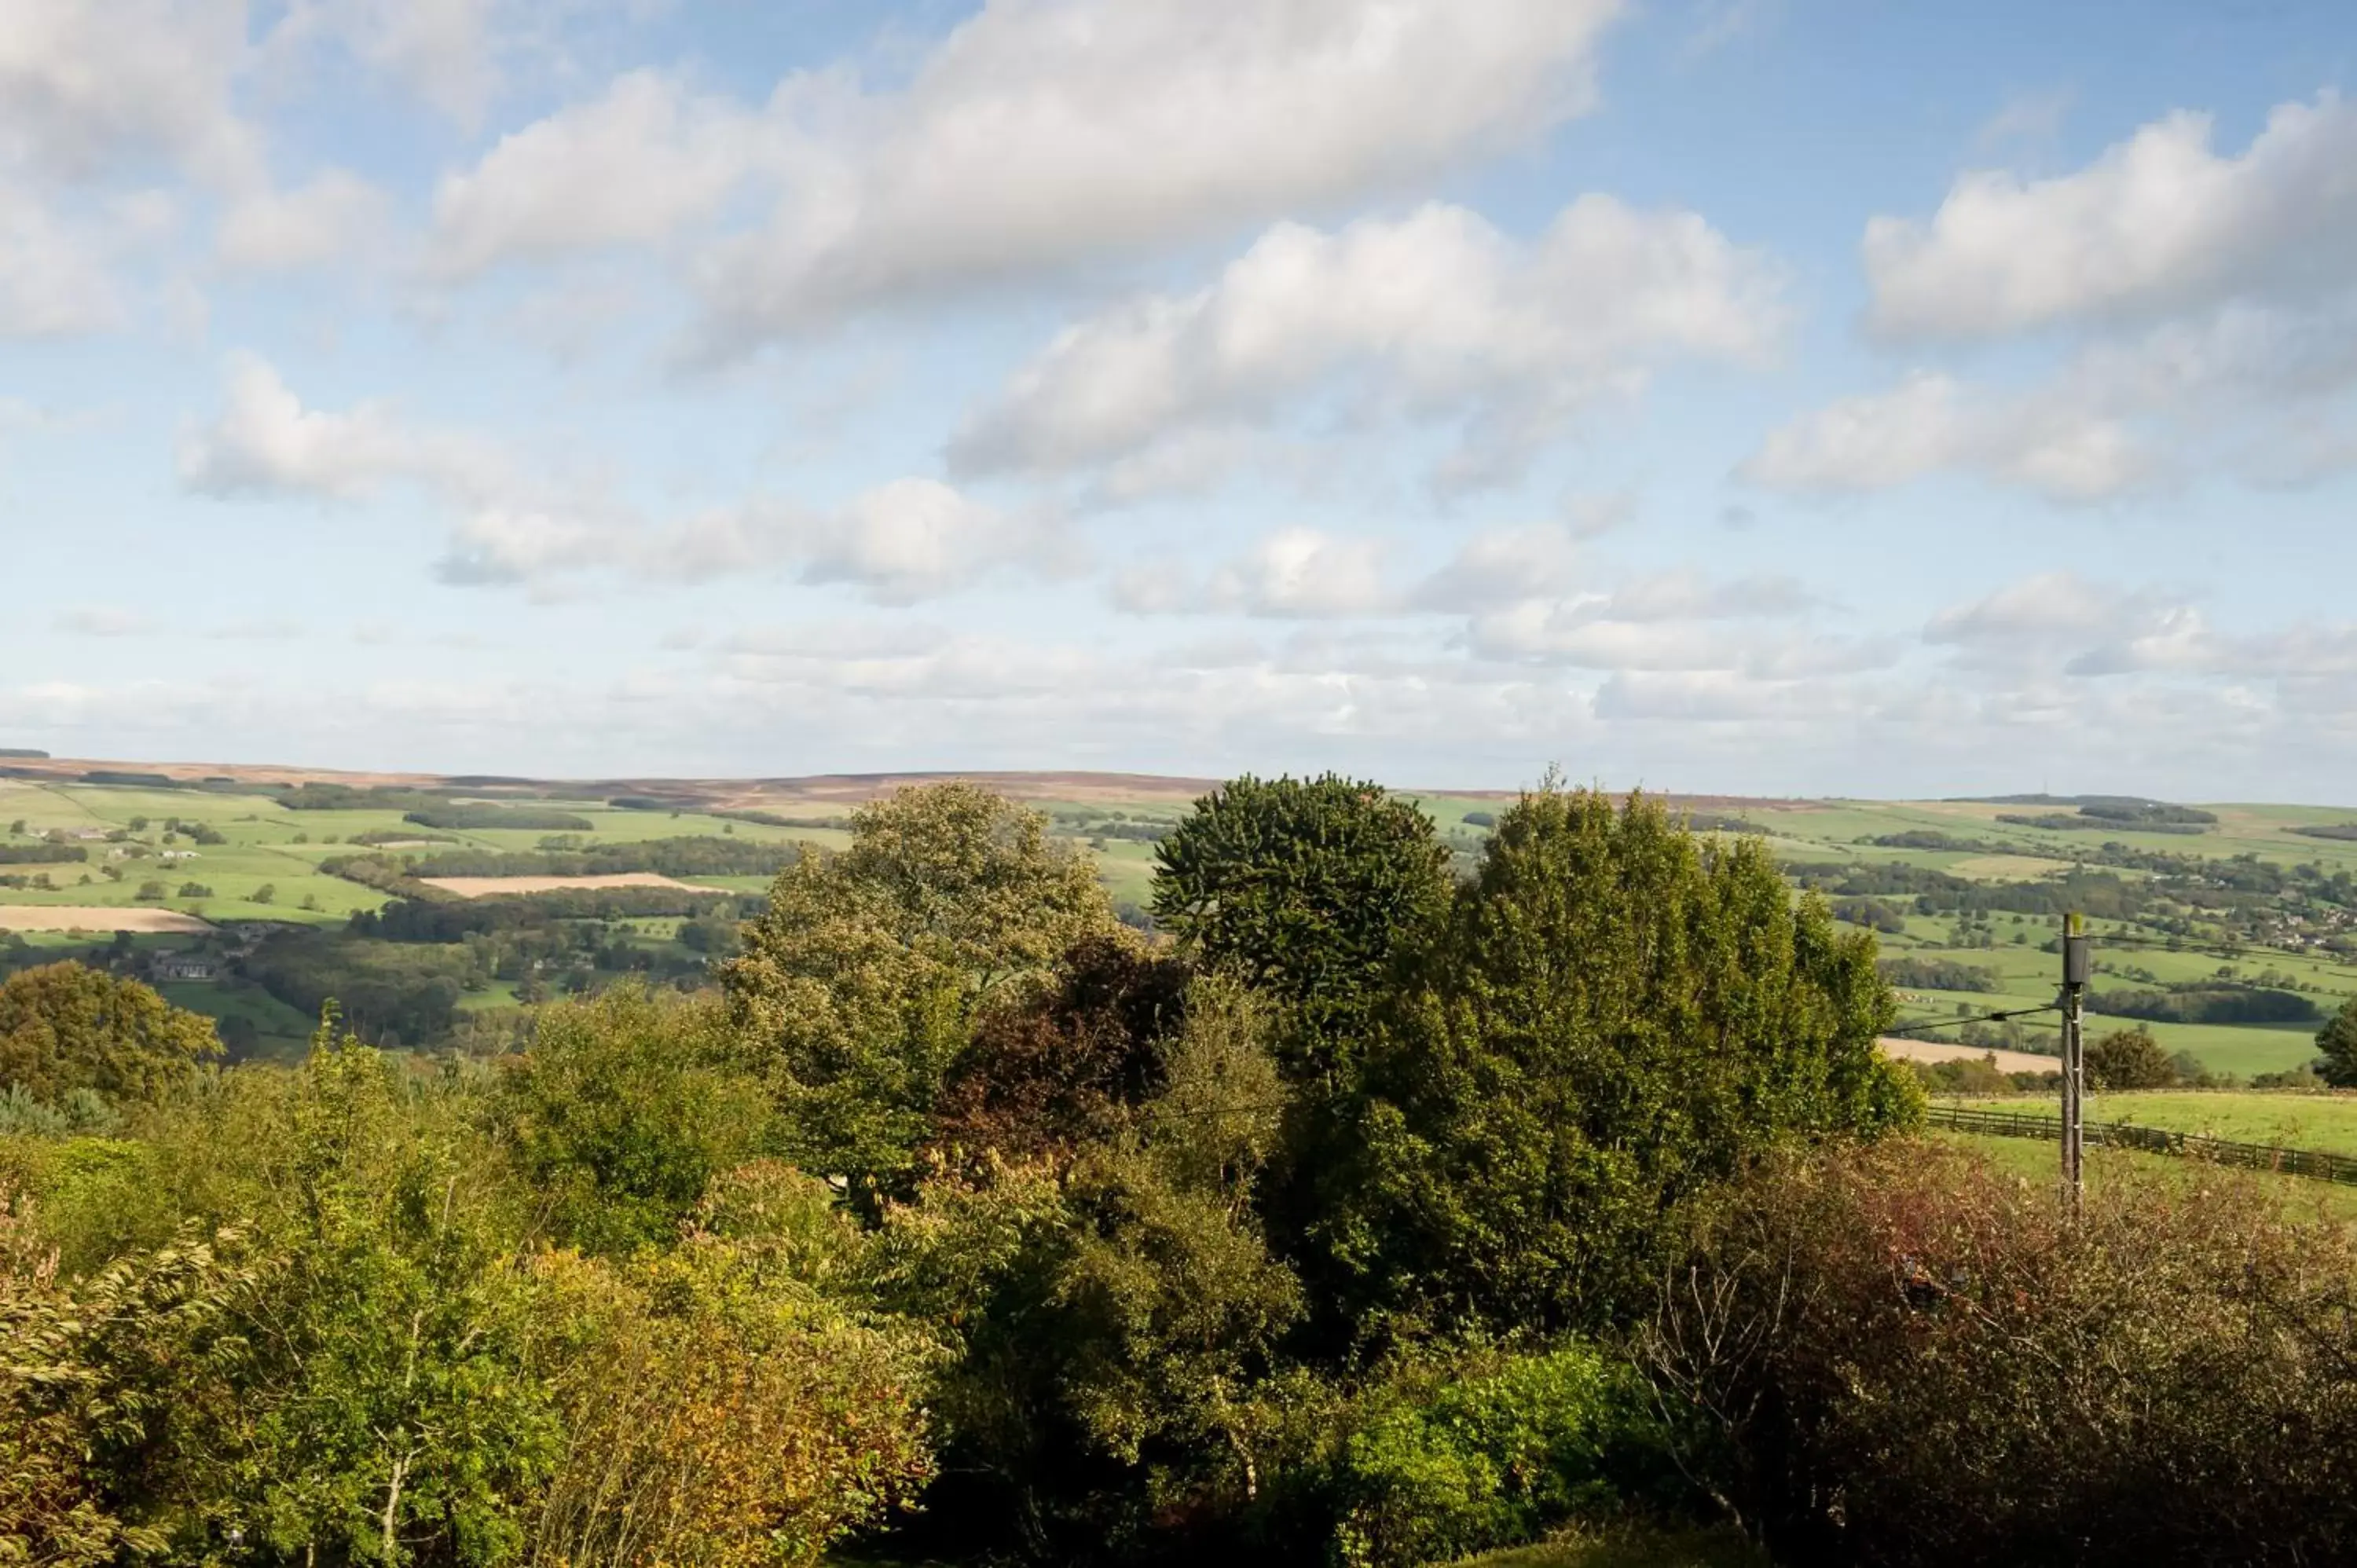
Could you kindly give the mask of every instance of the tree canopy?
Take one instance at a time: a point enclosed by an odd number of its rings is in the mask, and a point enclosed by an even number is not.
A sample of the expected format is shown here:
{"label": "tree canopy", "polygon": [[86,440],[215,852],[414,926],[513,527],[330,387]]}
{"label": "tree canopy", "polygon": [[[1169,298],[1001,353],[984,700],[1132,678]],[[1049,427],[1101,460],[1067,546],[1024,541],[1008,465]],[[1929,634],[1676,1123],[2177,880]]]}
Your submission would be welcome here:
{"label": "tree canopy", "polygon": [[81,1088],[93,1090],[113,1101],[145,1101],[187,1079],[196,1065],[223,1051],[211,1019],[172,1005],[146,984],[70,961],[23,970],[0,982],[0,1088],[21,1086],[38,1100],[56,1101]]}
{"label": "tree canopy", "polygon": [[1042,983],[1073,943],[1117,925],[1109,901],[1085,858],[1047,838],[1045,818],[966,782],[911,787],[853,813],[851,847],[838,854],[806,854],[775,879],[765,913],[745,928],[742,951],[719,969],[737,1029],[774,1052],[782,1098],[791,1110],[795,1157],[813,1172],[868,1182],[899,1179],[925,1135],[942,1076],[985,1005]]}
{"label": "tree canopy", "polygon": [[1297,1077],[1332,1072],[1383,988],[1394,957],[1417,942],[1448,899],[1448,854],[1426,813],[1372,783],[1329,774],[1312,779],[1238,778],[1204,798],[1157,846],[1153,916],[1207,965],[1233,967],[1252,983],[1299,1008],[1304,1031],[1285,1055]]}

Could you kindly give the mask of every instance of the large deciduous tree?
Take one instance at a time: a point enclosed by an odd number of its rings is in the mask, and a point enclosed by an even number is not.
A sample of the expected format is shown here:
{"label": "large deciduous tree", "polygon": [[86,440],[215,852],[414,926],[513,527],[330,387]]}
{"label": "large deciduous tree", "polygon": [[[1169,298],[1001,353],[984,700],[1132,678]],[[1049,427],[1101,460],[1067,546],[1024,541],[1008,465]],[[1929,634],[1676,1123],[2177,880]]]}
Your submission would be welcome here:
{"label": "large deciduous tree", "polygon": [[1761,843],[1698,838],[1656,801],[1547,787],[1505,813],[1426,977],[1399,1001],[1368,1065],[1350,1157],[1333,1169],[1318,1233],[1332,1285],[1373,1318],[1554,1330],[1621,1318],[1644,1301],[1681,1203],[1786,1138],[1874,1133],[1913,1118],[1921,1094],[1877,1053],[1876,1039],[1893,1010],[1867,932],[1841,932],[1813,896],[1794,903]]}
{"label": "large deciduous tree", "polygon": [[21,1086],[39,1100],[53,1101],[84,1088],[118,1101],[149,1101],[188,1079],[198,1063],[221,1054],[222,1047],[210,1019],[173,1006],[149,986],[70,961],[21,971],[0,983],[0,1087]]}
{"label": "large deciduous tree", "polygon": [[1416,941],[1448,901],[1447,852],[1424,812],[1375,785],[1329,774],[1313,779],[1238,778],[1202,800],[1159,846],[1152,909],[1157,921],[1210,965],[1235,968],[1248,981],[1297,1008],[1298,1026],[1278,1054],[1296,1080],[1329,1078],[1346,1068],[1372,1002],[1385,987],[1395,956]]}
{"label": "large deciduous tree", "polygon": [[806,854],[774,881],[765,914],[746,928],[743,951],[720,969],[737,1028],[774,1052],[796,1162],[811,1171],[866,1186],[902,1179],[915,1146],[927,1135],[942,1074],[986,1006],[1036,986],[1079,940],[1115,927],[1111,905],[1085,858],[1047,839],[1044,818],[970,783],[954,782],[907,789],[853,813],[851,847],[837,855]]}

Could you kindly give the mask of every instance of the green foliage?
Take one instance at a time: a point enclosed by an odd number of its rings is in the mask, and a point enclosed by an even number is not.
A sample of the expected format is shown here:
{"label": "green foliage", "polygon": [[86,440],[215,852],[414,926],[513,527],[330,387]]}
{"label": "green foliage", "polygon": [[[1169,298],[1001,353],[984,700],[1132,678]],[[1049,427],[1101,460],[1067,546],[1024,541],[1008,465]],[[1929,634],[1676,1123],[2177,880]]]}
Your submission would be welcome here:
{"label": "green foliage", "polygon": [[474,849],[438,852],[412,862],[409,872],[414,876],[567,876],[647,873],[681,877],[702,875],[773,875],[798,859],[802,852],[798,845],[707,837],[680,837],[586,846],[576,843],[558,848],[545,844],[536,852],[505,852]]}
{"label": "green foliage", "polygon": [[503,1063],[493,1111],[522,1177],[544,1197],[553,1235],[585,1250],[627,1254],[642,1246],[665,1244],[701,1201],[714,1177],[758,1154],[771,1114],[766,1087],[742,1061],[744,1053],[716,997],[690,998],[619,985],[593,1000],[554,1004],[542,1011],[528,1051]]}
{"label": "green foliage", "polygon": [[251,1279],[217,1252],[217,1244],[234,1252],[237,1238],[184,1235],[171,1247],[117,1259],[87,1279],[58,1274],[57,1258],[38,1235],[31,1199],[0,1183],[0,1562],[80,1568],[159,1553],[170,1544],[171,1514],[155,1508],[160,1443],[192,1386],[218,1378],[242,1348],[221,1329],[231,1301]]}
{"label": "green foliage", "polygon": [[953,1356],[936,1386],[949,1470],[965,1476],[1001,1537],[1033,1552],[1064,1552],[1137,1541],[1158,1514],[1231,1511],[1251,1504],[1319,1402],[1315,1382],[1282,1366],[1277,1348],[1304,1305],[1292,1273],[1268,1253],[1248,1200],[1254,1176],[1277,1131],[1279,1082],[1264,1044],[1260,1004],[1228,983],[1203,981],[1189,997],[1185,1030],[1170,1049],[1168,1089],[1144,1107],[1126,1134],[1082,1152],[1067,1165],[1007,1165],[936,1178],[887,1214],[872,1269],[885,1302],[946,1329]]}
{"label": "green foliage", "polygon": [[915,1148],[926,1136],[943,1075],[984,1007],[1044,982],[1059,958],[1083,937],[1113,929],[1113,911],[1087,863],[1045,837],[1043,818],[967,783],[911,787],[853,813],[853,845],[838,856],[808,855],[778,875],[763,916],[745,928],[742,951],[719,970],[738,1029],[774,1054],[797,1164],[867,1187],[905,1182]]}
{"label": "green foliage", "polygon": [[1437,1370],[1411,1364],[1370,1398],[1335,1462],[1329,1482],[1337,1509],[1336,1556],[1352,1568],[1406,1568],[1532,1540],[1582,1516],[1608,1516],[1622,1507],[1623,1488],[1634,1470],[1666,1468],[1653,1427],[1650,1388],[1631,1367],[1577,1342],[1540,1354],[1473,1356]]}
{"label": "green foliage", "polygon": [[438,804],[405,812],[403,820],[426,828],[462,832],[501,829],[536,831],[593,831],[594,823],[578,814],[544,807],[484,804]]}
{"label": "green foliage", "polygon": [[39,1101],[57,1102],[79,1090],[91,1090],[117,1103],[152,1101],[188,1081],[199,1063],[222,1051],[210,1019],[171,1005],[146,985],[72,962],[62,962],[17,972],[0,983],[0,1086],[18,1088]]}
{"label": "green foliage", "polygon": [[1332,1263],[1335,1289],[1363,1313],[1549,1331],[1613,1322],[1642,1307],[1680,1206],[1785,1139],[1874,1135],[1916,1118],[1922,1091],[1874,1046],[1893,1011],[1867,934],[1837,932],[1819,900],[1792,901],[1760,842],[1698,838],[1654,801],[1545,789],[1504,815],[1426,981],[1404,998],[1371,1058],[1348,1155],[1332,1171],[1318,1237]]}
{"label": "green foliage", "polygon": [[804,1568],[846,1532],[910,1501],[934,1468],[920,1396],[934,1348],[910,1326],[862,1314],[838,1298],[864,1245],[823,1187],[783,1167],[757,1163],[717,1180],[676,1250],[612,1265],[559,1251],[536,1261],[544,1331],[535,1353],[565,1415],[565,1445],[532,1528],[530,1555],[582,1568],[663,1563],[737,1568]]}
{"label": "green foliage", "polygon": [[252,1209],[257,1286],[238,1324],[253,1356],[199,1464],[209,1485],[275,1551],[393,1564],[418,1559],[485,1563],[511,1556],[524,1538],[523,1500],[554,1465],[560,1432],[550,1393],[524,1367],[531,1336],[527,1281],[512,1265],[486,1170],[449,1116],[412,1100],[393,1064],[355,1039],[331,1040],[326,1029],[276,1110],[278,1145],[264,1155]]}
{"label": "green foliage", "polygon": [[2315,1038],[2319,1056],[2315,1073],[2328,1083],[2338,1088],[2357,1088],[2357,997],[2342,1003],[2319,1031]]}
{"label": "green foliage", "polygon": [[2085,1047],[2085,1069],[2091,1089],[2119,1090],[2169,1088],[2179,1080],[2179,1069],[2170,1056],[2147,1029],[2139,1028],[2111,1032]]}
{"label": "green foliage", "polygon": [[1304,1033],[1285,1053],[1286,1066],[1297,1079],[1327,1078],[1344,1068],[1373,1000],[1384,987],[1396,955],[1414,947],[1448,898],[1448,852],[1436,839],[1432,821],[1412,803],[1389,797],[1379,786],[1330,774],[1313,779],[1238,778],[1202,800],[1157,847],[1153,916],[1209,966],[1232,966],[1254,984],[1299,1008]]}

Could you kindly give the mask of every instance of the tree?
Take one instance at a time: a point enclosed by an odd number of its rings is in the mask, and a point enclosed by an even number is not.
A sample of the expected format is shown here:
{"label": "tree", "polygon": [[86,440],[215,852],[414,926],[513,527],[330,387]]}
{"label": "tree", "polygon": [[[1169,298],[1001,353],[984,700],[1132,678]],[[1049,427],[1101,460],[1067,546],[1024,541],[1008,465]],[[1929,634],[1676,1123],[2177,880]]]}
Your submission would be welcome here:
{"label": "tree", "polygon": [[91,1089],[115,1101],[151,1101],[188,1079],[198,1063],[221,1054],[222,1048],[210,1018],[173,1006],[146,984],[69,961],[21,971],[0,983],[0,1087],[21,1085],[38,1099],[52,1101],[77,1089]]}
{"label": "tree", "polygon": [[494,1114],[523,1176],[546,1197],[557,1239],[592,1250],[619,1252],[672,1240],[715,1176],[753,1156],[770,1116],[766,1086],[715,998],[679,998],[625,983],[590,1001],[559,1003],[540,1014],[529,1051],[504,1060]]}
{"label": "tree", "polygon": [[1046,838],[1044,818],[970,783],[948,783],[906,789],[853,813],[851,847],[830,857],[811,847],[773,882],[766,912],[745,928],[743,950],[718,969],[737,1029],[773,1055],[797,1164],[867,1187],[903,1180],[914,1149],[926,1136],[943,1073],[985,1009],[1045,984],[1059,959],[1084,937],[1114,930],[1115,916],[1087,860]]}
{"label": "tree", "polygon": [[1183,1026],[1190,970],[1182,960],[1145,950],[1136,940],[1125,934],[1088,938],[1068,953],[1056,984],[1022,1006],[997,1009],[986,1016],[949,1069],[935,1110],[936,1143],[967,1154],[1028,1158],[1103,1139],[1121,1130],[1129,1112],[1164,1088],[1167,1042]]}
{"label": "tree", "polygon": [[1190,814],[1157,844],[1154,918],[1209,966],[1234,966],[1247,980],[1299,1009],[1300,1036],[1280,1048],[1280,1059],[1296,1079],[1329,1078],[1347,1065],[1373,999],[1383,988],[1395,956],[1415,943],[1448,900],[1448,851],[1436,838],[1432,821],[1412,803],[1392,798],[1377,785],[1329,774],[1314,779],[1238,778],[1196,802]]}
{"label": "tree", "polygon": [[1817,897],[1793,901],[1761,841],[1696,836],[1656,801],[1545,788],[1505,812],[1425,978],[1398,1000],[1373,1047],[1353,1130],[1329,1165],[1315,1236],[1322,1251],[1312,1292],[1346,1302],[1362,1331],[1389,1318],[1540,1333],[1620,1322],[1647,1301],[1685,1203],[1767,1148],[1793,1138],[1873,1135],[1919,1114],[1921,1089],[1876,1049],[1895,1009],[1867,932],[1838,929]]}
{"label": "tree", "polygon": [[2318,1075],[2333,1087],[2347,1088],[2357,1087],[2357,998],[2351,998],[2333,1014],[2315,1037],[2321,1057],[2317,1067]]}
{"label": "tree", "polygon": [[394,1060],[324,1026],[304,1067],[273,1112],[272,1145],[259,1154],[252,1221],[254,1288],[232,1323],[248,1348],[231,1398],[209,1402],[201,1412],[214,1423],[185,1444],[189,1490],[245,1520],[282,1559],[487,1564],[511,1558],[524,1538],[526,1500],[554,1466],[561,1427],[549,1389],[528,1372],[530,1281],[515,1265],[482,1161],[471,1158],[454,1106],[410,1092]]}
{"label": "tree", "polygon": [[2179,1082],[2179,1070],[2167,1051],[2148,1030],[2141,1027],[2109,1033],[2085,1049],[2085,1069],[2091,1089],[2118,1090],[2168,1088]]}
{"label": "tree", "polygon": [[264,884],[255,889],[251,896],[251,902],[261,905],[269,905],[275,901],[276,890],[274,884]]}
{"label": "tree", "polygon": [[[1304,1390],[1278,1360],[1280,1339],[1304,1309],[1298,1281],[1267,1249],[1249,1198],[1263,1162],[1276,1145],[1284,1088],[1265,1048],[1265,1005],[1228,977],[1201,977],[1189,987],[1183,1027],[1167,1047],[1164,1085],[1116,1135],[1046,1159],[945,1173],[921,1185],[909,1203],[888,1205],[871,1267],[888,1305],[945,1326],[954,1357],[935,1382],[947,1473],[963,1476],[1004,1507],[1014,1536],[1035,1559],[1066,1559],[1135,1538],[1155,1513],[1216,1512],[1254,1498]],[[960,1526],[961,1547],[973,1551],[972,1526]]]}

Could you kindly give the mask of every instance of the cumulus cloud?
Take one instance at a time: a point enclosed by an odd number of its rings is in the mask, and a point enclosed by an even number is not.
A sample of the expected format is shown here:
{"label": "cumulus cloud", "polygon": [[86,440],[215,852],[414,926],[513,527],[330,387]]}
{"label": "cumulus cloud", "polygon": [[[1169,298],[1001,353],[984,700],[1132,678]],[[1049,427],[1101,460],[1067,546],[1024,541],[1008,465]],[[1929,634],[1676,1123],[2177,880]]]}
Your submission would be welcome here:
{"label": "cumulus cloud", "polygon": [[2101,500],[2220,470],[2264,484],[2306,484],[2357,464],[2357,111],[2329,93],[2311,103],[2284,103],[2241,156],[2213,154],[2208,117],[2182,113],[2146,126],[2081,170],[2041,181],[1988,173],[1963,177],[1931,221],[1878,216],[1867,226],[1863,252],[1873,296],[1868,322],[1884,338],[1928,342],[2062,336],[2059,356],[2008,384],[1922,367],[1888,389],[1840,400],[1777,428],[1741,467],[1742,478],[1771,488],[1824,493],[1881,489],[1939,473],[1961,473],[2066,501]]}
{"label": "cumulus cloud", "polygon": [[175,163],[219,180],[249,173],[259,152],[254,134],[233,112],[230,92],[247,49],[244,0],[11,0],[0,36],[0,159],[45,177],[81,178],[153,160]]}
{"label": "cumulus cloud", "polygon": [[1512,0],[1296,0],[1282,5],[1201,5],[1187,0],[1140,0],[1112,7],[1078,0],[991,0],[922,56],[903,85],[873,89],[845,69],[790,76],[758,107],[655,76],[618,83],[602,98],[521,132],[447,187],[437,214],[439,254],[454,274],[587,245],[645,241],[711,216],[729,191],[767,208],[758,222],[734,230],[694,270],[707,311],[707,349],[719,353],[874,306],[1055,272],[1073,263],[1402,188],[1474,156],[1526,143],[1594,104],[1593,52],[1620,0],[1564,0],[1537,7]]}
{"label": "cumulus cloud", "polygon": [[717,98],[699,95],[676,75],[640,70],[619,76],[599,97],[565,108],[504,137],[471,169],[445,177],[435,194],[430,263],[446,279],[465,279],[505,261],[533,259],[662,240],[690,221],[713,216],[774,147],[779,133],[761,118]]}
{"label": "cumulus cloud", "polygon": [[474,511],[454,529],[447,552],[434,568],[438,579],[456,585],[522,585],[545,592],[565,579],[608,570],[640,582],[703,583],[733,576],[782,574],[812,585],[845,585],[879,605],[906,605],[958,592],[1006,569],[1058,575],[1074,564],[1074,548],[1050,517],[1010,512],[983,504],[936,480],[911,478],[877,486],[830,510],[766,499],[716,509],[658,525],[533,510],[489,508]]}
{"label": "cumulus cloud", "polygon": [[178,475],[188,489],[216,496],[290,494],[342,500],[365,496],[390,481],[408,480],[437,492],[480,500],[509,486],[508,466],[494,447],[467,434],[410,425],[382,403],[364,402],[341,413],[307,408],[270,363],[253,354],[232,355],[227,367],[223,408],[214,421],[184,433],[178,453]]}
{"label": "cumulus cloud", "polygon": [[1608,591],[1590,591],[1557,597],[1534,595],[1483,609],[1469,621],[1466,644],[1480,658],[1603,670],[1741,670],[1784,678],[1878,667],[1890,660],[1888,647],[1872,640],[1823,638],[1789,625],[1749,628],[1727,623],[1794,623],[1819,605],[1817,598],[1788,577],[1759,575],[1715,582],[1691,570],[1636,578]]}
{"label": "cumulus cloud", "polygon": [[1889,391],[1843,399],[1776,428],[1738,471],[1743,479],[1770,488],[1800,492],[1861,492],[1887,489],[1943,471],[1969,472],[2072,502],[2109,499],[2150,477],[2156,461],[2124,421],[2059,390],[2025,395],[1988,394],[1966,387],[1946,374],[1915,372]]}
{"label": "cumulus cloud", "polygon": [[1408,599],[1417,608],[1446,612],[1473,612],[1570,592],[1577,578],[1581,554],[1577,530],[1560,525],[1543,524],[1486,531],[1467,541],[1452,559],[1416,585]]}
{"label": "cumulus cloud", "polygon": [[2257,293],[2297,295],[2347,286],[2357,263],[2357,110],[2329,92],[2311,103],[2280,104],[2242,156],[2221,156],[2211,149],[2212,123],[2208,115],[2179,112],[2147,126],[2077,173],[2035,182],[1992,171],[1962,176],[1930,222],[1878,216],[1867,226],[1862,248],[1874,298],[1869,320],[1885,336],[1919,338],[1986,338],[2086,319],[2153,317]]}
{"label": "cumulus cloud", "polygon": [[1136,614],[1216,613],[1281,618],[1357,617],[1384,613],[1400,606],[1401,596],[1385,580],[1385,550],[1380,541],[1339,536],[1311,528],[1295,527],[1275,532],[1235,558],[1214,568],[1204,581],[1194,580],[1181,564],[1163,560],[1134,568],[1115,577],[1112,596],[1117,607]]}
{"label": "cumulus cloud", "polygon": [[1753,360],[1768,351],[1782,319],[1772,268],[1687,211],[1639,211],[1606,196],[1576,200],[1531,242],[1517,242],[1464,208],[1430,203],[1402,219],[1367,219],[1329,232],[1290,222],[1269,231],[1204,290],[1135,298],[1066,329],[966,422],[949,447],[953,472],[1057,475],[1216,435],[1229,437],[1297,417],[1304,402],[1329,392],[1354,404],[1353,413],[1459,422],[1463,437],[1443,477],[1468,486],[1512,477],[1534,448],[1589,401],[1640,387],[1653,363],[1684,356]]}

